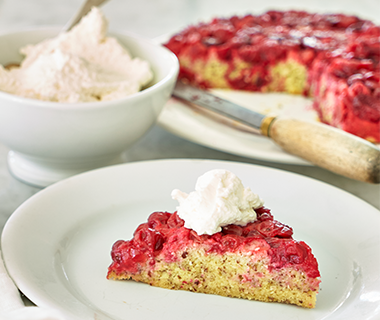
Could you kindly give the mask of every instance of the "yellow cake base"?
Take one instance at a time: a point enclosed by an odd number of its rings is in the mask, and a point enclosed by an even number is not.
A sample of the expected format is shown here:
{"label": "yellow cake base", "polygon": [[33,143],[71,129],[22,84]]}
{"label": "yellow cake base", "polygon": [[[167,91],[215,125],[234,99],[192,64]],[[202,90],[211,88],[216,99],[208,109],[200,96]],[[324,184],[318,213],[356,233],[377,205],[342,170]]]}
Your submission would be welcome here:
{"label": "yellow cake base", "polygon": [[209,254],[196,250],[186,250],[179,261],[171,263],[165,263],[157,259],[154,269],[149,271],[143,271],[138,274],[130,274],[126,273],[118,275],[113,271],[108,275],[108,279],[121,280],[126,280],[130,279],[163,288],[178,290],[184,290],[209,294],[214,294],[223,296],[268,302],[278,302],[292,304],[307,308],[315,308],[317,290],[310,290],[310,281],[303,272],[288,268],[284,268],[269,272],[265,259],[255,261],[249,256],[230,254],[221,255],[217,254]]}

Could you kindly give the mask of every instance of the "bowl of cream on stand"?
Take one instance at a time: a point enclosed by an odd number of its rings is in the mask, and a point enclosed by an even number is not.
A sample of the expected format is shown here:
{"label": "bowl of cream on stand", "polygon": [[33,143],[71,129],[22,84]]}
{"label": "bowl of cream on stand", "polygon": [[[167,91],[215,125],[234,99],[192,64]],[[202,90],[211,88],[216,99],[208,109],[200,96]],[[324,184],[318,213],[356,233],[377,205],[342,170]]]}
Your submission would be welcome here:
{"label": "bowl of cream on stand", "polygon": [[107,35],[108,22],[98,8],[93,8],[88,15],[83,18],[79,24],[67,33],[60,33],[58,28],[43,28],[0,35],[0,141],[9,148],[8,159],[9,170],[16,178],[33,185],[43,187],[70,176],[96,168],[120,162],[120,154],[146,133],[155,123],[166,102],[170,98],[177,76],[179,68],[177,58],[167,49],[134,35],[124,34]]}

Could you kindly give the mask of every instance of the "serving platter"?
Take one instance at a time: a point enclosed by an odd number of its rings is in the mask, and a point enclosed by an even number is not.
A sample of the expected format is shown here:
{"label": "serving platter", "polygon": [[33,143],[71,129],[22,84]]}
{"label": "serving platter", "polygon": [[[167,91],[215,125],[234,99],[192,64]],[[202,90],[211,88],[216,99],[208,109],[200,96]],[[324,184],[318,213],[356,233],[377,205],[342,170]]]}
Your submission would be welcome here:
{"label": "serving platter", "polygon": [[[198,144],[214,149],[236,155],[259,160],[287,164],[311,166],[311,163],[300,158],[287,153],[266,137],[258,135],[235,123],[227,122],[203,112],[198,108],[194,108],[180,100],[172,98],[166,105],[159,118],[158,124],[171,133]],[[260,14],[270,10],[302,10],[319,13],[343,13],[349,15],[356,15],[364,19],[368,19],[378,24],[380,20],[378,12],[378,5],[375,0],[347,3],[343,1],[303,1],[296,0],[273,4],[269,8],[267,3],[256,4],[254,8],[248,6],[245,11],[229,8],[229,13],[223,10],[223,6],[214,8],[208,7],[202,9],[198,18],[194,23],[211,21],[214,17],[230,17],[234,15],[255,14]],[[306,121],[318,122],[318,115],[312,107],[312,99],[301,96],[279,93],[259,93],[230,90],[215,89],[210,91],[218,96],[240,104],[249,109],[268,115],[289,116]],[[164,44],[175,34],[183,29],[178,29],[169,34],[164,34],[154,39],[156,43]],[[189,26],[183,26],[184,29]]]}

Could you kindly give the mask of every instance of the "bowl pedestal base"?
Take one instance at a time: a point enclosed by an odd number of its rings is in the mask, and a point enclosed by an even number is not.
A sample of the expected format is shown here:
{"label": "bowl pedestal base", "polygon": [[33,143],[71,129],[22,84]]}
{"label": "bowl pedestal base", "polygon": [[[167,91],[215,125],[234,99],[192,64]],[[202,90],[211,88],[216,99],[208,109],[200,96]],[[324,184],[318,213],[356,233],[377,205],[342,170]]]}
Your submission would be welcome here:
{"label": "bowl pedestal base", "polygon": [[30,185],[38,187],[46,187],[61,180],[83,172],[106,166],[122,163],[121,155],[115,155],[111,157],[94,159],[90,159],[86,161],[77,162],[50,160],[30,156],[10,150],[8,154],[8,166],[11,173],[14,177]]}

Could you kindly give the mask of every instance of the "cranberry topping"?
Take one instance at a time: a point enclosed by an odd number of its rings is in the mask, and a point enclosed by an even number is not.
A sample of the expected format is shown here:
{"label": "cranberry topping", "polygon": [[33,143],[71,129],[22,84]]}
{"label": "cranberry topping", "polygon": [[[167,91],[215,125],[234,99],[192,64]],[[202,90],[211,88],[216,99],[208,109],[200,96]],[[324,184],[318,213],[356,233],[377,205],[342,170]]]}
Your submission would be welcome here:
{"label": "cranberry topping", "polygon": [[[248,44],[253,44],[265,47],[266,54],[271,53],[270,47],[276,44],[276,50],[280,50],[290,44],[294,46],[302,45],[327,50],[343,49],[352,53],[359,58],[368,58],[373,55],[378,55],[379,41],[374,41],[374,35],[380,34],[380,28],[369,21],[363,20],[356,17],[336,14],[311,14],[301,11],[289,11],[285,12],[275,11],[270,11],[260,16],[249,15],[242,17],[233,17],[229,19],[214,19],[208,24],[202,23],[196,26],[192,26],[170,39],[166,46],[178,55],[188,43],[192,46],[199,44],[206,49],[223,45],[232,48],[238,48]],[[204,54],[209,51],[205,49]],[[195,51],[199,53],[199,48]]]}
{"label": "cranberry topping", "polygon": [[312,256],[310,248],[302,242],[294,241],[292,237],[293,232],[291,228],[273,219],[270,209],[263,207],[256,210],[257,214],[257,220],[244,226],[233,225],[223,226],[222,231],[211,235],[199,235],[194,231],[184,227],[184,221],[175,213],[171,214],[167,212],[155,212],[150,215],[147,222],[139,225],[135,232],[132,240],[126,241],[117,241],[113,246],[111,255],[113,262],[109,269],[118,272],[126,271],[134,273],[138,272],[140,265],[147,264],[153,265],[155,256],[162,253],[166,261],[170,262],[180,258],[176,256],[176,252],[182,252],[186,247],[190,247],[195,244],[199,244],[209,253],[223,254],[227,252],[233,252],[246,249],[249,244],[255,243],[256,247],[262,248],[270,248],[268,252],[274,268],[280,268],[286,265],[296,265],[315,277],[319,276],[317,262]]}
{"label": "cranberry topping", "polygon": [[301,241],[296,241],[288,239],[270,238],[268,242],[271,248],[271,256],[272,268],[280,268],[288,264],[298,265],[302,265],[304,271],[311,277],[318,277],[320,276],[319,272],[317,268],[317,262],[314,256],[312,255],[310,247],[305,243]]}

